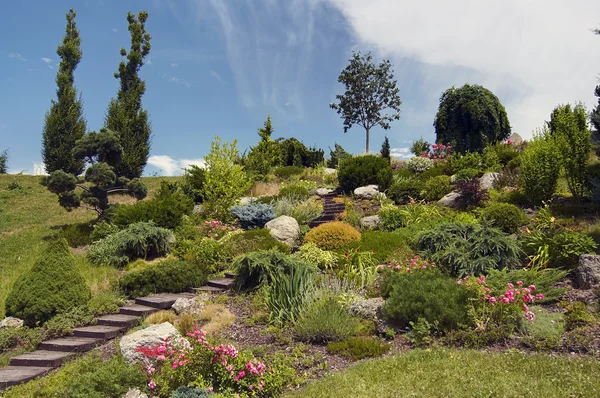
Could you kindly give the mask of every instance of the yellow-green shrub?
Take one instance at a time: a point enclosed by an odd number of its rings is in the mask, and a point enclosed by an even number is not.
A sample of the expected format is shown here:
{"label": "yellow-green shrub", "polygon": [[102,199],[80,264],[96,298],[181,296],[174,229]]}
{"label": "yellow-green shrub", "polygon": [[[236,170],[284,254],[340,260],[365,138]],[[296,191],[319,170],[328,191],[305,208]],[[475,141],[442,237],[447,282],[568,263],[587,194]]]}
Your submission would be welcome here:
{"label": "yellow-green shrub", "polygon": [[342,222],[330,222],[318,226],[307,233],[304,239],[304,243],[313,243],[321,249],[326,250],[333,250],[338,249],[352,242],[358,241],[362,238],[360,232],[350,225]]}

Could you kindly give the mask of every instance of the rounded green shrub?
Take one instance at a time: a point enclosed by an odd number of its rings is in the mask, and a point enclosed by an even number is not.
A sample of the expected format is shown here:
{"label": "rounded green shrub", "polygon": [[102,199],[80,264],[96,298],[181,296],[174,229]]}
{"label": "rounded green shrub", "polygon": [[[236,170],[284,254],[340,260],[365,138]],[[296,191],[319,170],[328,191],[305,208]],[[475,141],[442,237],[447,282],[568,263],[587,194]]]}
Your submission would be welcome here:
{"label": "rounded green shrub", "polygon": [[354,335],[359,326],[359,320],[350,315],[349,311],[340,304],[333,295],[330,294],[318,300],[314,300],[308,304],[297,320],[294,325],[294,334],[299,340],[320,343],[332,341],[340,341],[348,338]]}
{"label": "rounded green shrub", "polygon": [[286,166],[282,167],[279,167],[274,170],[274,174],[278,177],[282,179],[289,179],[293,176],[299,175],[303,174],[304,170],[304,168],[303,167],[295,166]]}
{"label": "rounded green shrub", "polygon": [[301,180],[289,182],[282,184],[280,188],[279,197],[284,198],[290,198],[299,201],[305,200],[314,194],[317,187],[316,183],[311,181]]}
{"label": "rounded green shrub", "polygon": [[359,241],[361,238],[361,233],[350,225],[342,222],[329,222],[318,226],[307,233],[304,239],[304,243],[313,243],[322,250],[336,250],[352,242]]}
{"label": "rounded green shrub", "polygon": [[440,166],[436,166],[423,172],[418,175],[419,179],[423,181],[427,181],[432,178],[445,175],[445,168]]}
{"label": "rounded green shrub", "polygon": [[379,186],[380,191],[384,191],[390,186],[392,179],[392,170],[388,161],[384,158],[372,155],[367,155],[344,159],[339,163],[338,177],[339,185],[345,192],[350,193],[359,187],[374,184]]}
{"label": "rounded green shrub", "polygon": [[437,175],[439,176],[433,177],[426,181],[422,195],[423,199],[429,202],[437,201],[444,197],[444,196],[452,191],[451,179],[449,176],[441,175]]}
{"label": "rounded green shrub", "polygon": [[399,179],[391,185],[387,193],[388,197],[392,199],[396,204],[405,204],[410,202],[411,198],[415,200],[421,199],[421,192],[425,189],[425,184],[420,179],[413,178],[409,179]]}
{"label": "rounded green shrub", "polygon": [[480,215],[481,220],[489,222],[495,227],[498,228],[504,232],[509,234],[516,233],[519,227],[524,225],[528,222],[528,218],[520,208],[512,204],[506,203],[493,203],[482,209]]}
{"label": "rounded green shrub", "polygon": [[279,241],[272,237],[268,229],[254,229],[249,231],[230,233],[223,237],[220,242],[232,258],[234,258],[240,255],[261,250],[269,250],[273,249],[286,254],[290,254],[290,247],[284,243]]}
{"label": "rounded green shrub", "polygon": [[528,200],[534,204],[539,204],[552,198],[557,188],[558,180],[561,168],[560,160],[560,152],[552,137],[548,135],[536,137],[530,142],[520,157],[520,176],[519,180],[520,186]]}
{"label": "rounded green shrub", "polygon": [[480,170],[483,165],[482,155],[477,152],[470,152],[463,155],[459,154],[451,158],[450,162],[453,173],[456,173],[464,169],[473,169]]}
{"label": "rounded green shrub", "polygon": [[454,177],[456,182],[459,182],[470,181],[477,177],[481,175],[481,174],[480,170],[473,168],[465,168],[467,169],[462,169],[457,172]]}
{"label": "rounded green shrub", "polygon": [[26,325],[31,326],[45,322],[57,314],[86,303],[91,298],[91,292],[84,279],[77,270],[66,240],[61,239],[49,244],[46,249],[30,270],[26,271],[18,278],[8,295],[5,306],[7,316],[13,316],[23,319]]}

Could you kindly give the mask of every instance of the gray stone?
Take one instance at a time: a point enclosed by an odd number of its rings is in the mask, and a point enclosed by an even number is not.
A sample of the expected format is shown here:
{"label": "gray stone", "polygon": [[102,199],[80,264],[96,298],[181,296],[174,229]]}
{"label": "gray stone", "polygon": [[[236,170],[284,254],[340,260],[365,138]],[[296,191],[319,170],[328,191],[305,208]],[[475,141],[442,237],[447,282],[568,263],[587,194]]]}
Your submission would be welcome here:
{"label": "gray stone", "polygon": [[[147,328],[132,333],[123,337],[119,343],[120,349],[124,359],[129,363],[141,362],[147,365],[149,361],[140,352],[136,350],[139,347],[152,347],[164,342],[167,337],[170,337],[170,342],[178,343],[182,337],[175,327],[170,322],[166,322],[156,325],[152,325]],[[189,346],[189,342],[185,339],[184,345]]]}
{"label": "gray stone", "polygon": [[523,143],[524,141],[522,137],[517,133],[513,133],[509,138],[512,142],[513,145],[519,145]]}
{"label": "gray stone", "polygon": [[178,315],[187,314],[197,317],[201,314],[206,305],[205,301],[211,298],[207,295],[203,294],[193,298],[179,298],[172,306],[173,309]]}
{"label": "gray stone", "polygon": [[293,246],[300,233],[300,228],[297,220],[292,217],[286,216],[285,215],[276,218],[268,222],[265,226],[265,228],[270,230],[270,235],[277,240],[286,244],[291,247]]}
{"label": "gray stone", "polygon": [[375,298],[354,300],[349,309],[352,314],[359,317],[366,319],[377,321],[380,317],[380,311],[384,301],[381,297]]}
{"label": "gray stone", "polygon": [[376,198],[381,194],[378,189],[378,185],[369,185],[367,186],[359,187],[354,190],[354,195],[356,198],[363,199],[372,199]]}
{"label": "gray stone", "polygon": [[7,317],[0,321],[0,329],[7,328],[19,328],[23,326],[24,322],[24,321],[18,318],[14,317]]}
{"label": "gray stone", "polygon": [[486,173],[479,179],[480,183],[480,188],[483,189],[487,190],[492,189],[495,183],[495,182],[499,175],[499,173],[493,172],[488,172],[490,173]]}
{"label": "gray stone", "polygon": [[368,216],[361,218],[360,222],[361,226],[367,229],[376,229],[379,225],[380,221],[380,217],[378,215],[374,215],[372,216]]}
{"label": "gray stone", "polygon": [[334,189],[323,188],[319,188],[316,190],[316,194],[319,196],[325,196],[334,192]]}
{"label": "gray stone", "polygon": [[337,169],[331,168],[326,168],[324,169],[324,173],[325,175],[329,175],[336,174],[337,173]]}
{"label": "gray stone", "polygon": [[446,195],[441,199],[437,202],[440,204],[448,207],[455,208],[460,208],[460,199],[462,195],[459,193],[455,191],[453,191]]}
{"label": "gray stone", "polygon": [[600,286],[600,255],[591,255],[585,254],[580,256],[579,263],[575,272],[577,287],[580,289],[591,289]]}
{"label": "gray stone", "polygon": [[196,214],[202,214],[204,212],[203,205],[201,204],[196,204],[193,209],[193,213]]}
{"label": "gray stone", "polygon": [[139,389],[131,388],[128,391],[122,398],[148,398],[148,395],[144,393],[142,393]]}

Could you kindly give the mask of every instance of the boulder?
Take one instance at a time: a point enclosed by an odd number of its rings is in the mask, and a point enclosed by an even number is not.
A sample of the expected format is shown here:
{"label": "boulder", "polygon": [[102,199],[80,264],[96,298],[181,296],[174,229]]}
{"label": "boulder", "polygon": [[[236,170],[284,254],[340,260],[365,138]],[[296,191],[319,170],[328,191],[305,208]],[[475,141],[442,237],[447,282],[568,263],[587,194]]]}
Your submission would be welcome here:
{"label": "boulder", "polygon": [[130,388],[128,391],[122,398],[148,398],[148,395],[144,393],[143,393],[138,389],[134,388]]}
{"label": "boulder", "polygon": [[265,224],[265,228],[270,230],[271,236],[277,240],[286,244],[292,247],[300,234],[300,228],[297,220],[292,217],[287,216],[283,215],[272,220]]}
{"label": "boulder", "polygon": [[381,195],[378,189],[378,185],[370,185],[366,186],[360,187],[354,190],[354,194],[356,198],[363,199],[372,199],[376,198],[380,195]]}
{"label": "boulder", "polygon": [[324,173],[325,175],[329,175],[336,174],[337,173],[337,169],[331,168],[326,168],[324,169]]}
{"label": "boulder", "polygon": [[[147,365],[148,361],[142,354],[136,350],[139,347],[153,347],[165,341],[165,338],[170,337],[170,342],[179,342],[182,336],[172,324],[168,322],[150,326],[149,327],[124,336],[119,343],[120,349],[124,359],[129,363],[141,362]],[[186,340],[184,344],[189,346],[189,342]]]}
{"label": "boulder", "polygon": [[330,194],[334,192],[336,190],[332,189],[324,188],[319,188],[316,190],[316,194],[319,196],[325,196]]}
{"label": "boulder", "polygon": [[178,298],[172,306],[173,310],[179,315],[186,314],[194,316],[199,317],[206,305],[206,301],[209,299],[209,295],[201,295],[191,298]]}
{"label": "boulder", "polygon": [[448,207],[455,208],[459,208],[461,207],[460,202],[461,195],[459,192],[453,191],[446,195],[441,199],[437,202],[440,204]]}
{"label": "boulder", "polygon": [[486,173],[479,179],[480,183],[480,188],[483,189],[488,190],[493,188],[495,182],[499,175],[499,173],[493,172],[490,172]]}
{"label": "boulder", "polygon": [[7,317],[0,321],[0,329],[9,328],[20,328],[24,325],[24,321],[18,318],[14,317]]}
{"label": "boulder", "polygon": [[378,227],[380,222],[380,218],[377,214],[372,216],[368,216],[361,218],[360,222],[361,226],[365,228],[366,229],[374,229]]}
{"label": "boulder", "polygon": [[575,274],[577,287],[580,289],[591,289],[600,286],[600,255],[591,255],[585,254],[580,256],[579,263],[576,269]]}

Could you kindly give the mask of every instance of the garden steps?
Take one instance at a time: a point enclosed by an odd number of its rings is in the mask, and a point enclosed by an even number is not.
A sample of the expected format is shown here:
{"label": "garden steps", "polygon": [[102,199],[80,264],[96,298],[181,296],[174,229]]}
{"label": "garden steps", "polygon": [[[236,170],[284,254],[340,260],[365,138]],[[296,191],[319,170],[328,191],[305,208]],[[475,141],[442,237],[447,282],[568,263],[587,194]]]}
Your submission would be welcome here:
{"label": "garden steps", "polygon": [[233,284],[233,279],[231,278],[216,278],[218,279],[213,279],[208,281],[206,285],[212,287],[214,287],[222,289],[227,290],[231,288]]}
{"label": "garden steps", "polygon": [[9,367],[0,368],[0,390],[26,382],[47,374],[51,370],[54,368],[50,367],[26,366],[7,366]]}
{"label": "garden steps", "polygon": [[125,332],[126,329],[117,326],[95,325],[87,326],[75,328],[73,329],[75,337],[80,337],[95,338],[100,339],[104,341],[110,340]]}
{"label": "garden steps", "polygon": [[45,367],[49,367],[53,368],[58,367],[67,359],[73,356],[74,354],[70,352],[53,351],[43,350],[38,350],[36,351],[30,352],[11,358],[10,363],[11,366]]}
{"label": "garden steps", "polygon": [[322,196],[321,199],[323,202],[323,210],[320,216],[308,224],[309,228],[314,228],[325,223],[335,221],[337,215],[345,211],[345,203],[336,203],[333,198],[339,197],[340,192],[337,190],[332,193],[327,195]]}
{"label": "garden steps", "polygon": [[44,341],[39,346],[40,350],[58,351],[67,352],[87,352],[104,341],[98,338],[82,337],[77,337],[73,336],[71,337],[66,337]]}
{"label": "garden steps", "polygon": [[140,318],[136,316],[132,315],[118,314],[110,314],[112,315],[107,315],[97,318],[97,325],[112,326],[116,326],[129,329],[135,326],[140,322]]}
{"label": "garden steps", "polygon": [[188,293],[184,293],[180,294],[157,294],[139,298],[138,297],[135,301],[136,304],[159,309],[169,309],[174,304],[177,299],[182,298],[193,298],[195,295]]}
{"label": "garden steps", "polygon": [[210,286],[203,286],[199,288],[192,288],[188,289],[189,292],[194,293],[221,293],[226,291],[226,289],[219,288]]}
{"label": "garden steps", "polygon": [[121,307],[119,311],[120,314],[128,315],[132,315],[140,317],[144,317],[149,315],[155,312],[159,311],[159,309],[143,305],[136,304],[132,304],[124,307]]}

